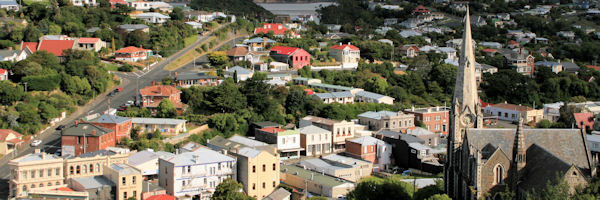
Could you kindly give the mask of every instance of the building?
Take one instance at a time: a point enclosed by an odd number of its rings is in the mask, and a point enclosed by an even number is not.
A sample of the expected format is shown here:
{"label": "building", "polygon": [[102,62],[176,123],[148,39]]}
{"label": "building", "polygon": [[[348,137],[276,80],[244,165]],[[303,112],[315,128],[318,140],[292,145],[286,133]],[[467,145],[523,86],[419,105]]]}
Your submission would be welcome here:
{"label": "building", "polygon": [[524,75],[531,76],[532,76],[535,71],[535,57],[534,57],[530,54],[528,54],[523,52],[522,48],[521,48],[516,51],[510,50],[500,49],[504,51],[500,51],[507,60],[508,64],[508,65],[512,67],[518,72]]}
{"label": "building", "polygon": [[135,62],[148,59],[149,56],[152,55],[152,50],[148,49],[145,49],[132,46],[122,48],[116,51],[115,52],[115,60],[131,62]]}
{"label": "building", "polygon": [[291,198],[291,193],[285,189],[284,188],[280,188],[269,194],[266,198],[265,196],[264,200],[290,200]]}
{"label": "building", "polygon": [[[74,48],[74,49],[78,50],[82,50],[98,52],[103,48],[106,48],[106,42],[103,41],[99,38],[92,38],[83,37],[76,39],[76,44]],[[89,1],[90,0],[87,0],[85,1]],[[91,1],[95,1],[93,0],[92,0]]]}
{"label": "building", "polygon": [[8,163],[11,175],[9,182],[9,197],[23,197],[29,189],[41,188],[47,188],[58,185],[64,185],[63,166],[63,159],[59,157],[36,150],[35,153],[26,155],[12,160]]}
{"label": "building", "polygon": [[187,132],[186,125],[186,120],[181,119],[161,118],[132,118],[132,124],[134,128],[139,128],[141,132],[152,132],[158,129],[164,135],[169,136],[173,136],[181,134],[179,133]]}
{"label": "building", "polygon": [[47,188],[37,188],[31,189],[27,192],[27,196],[17,199],[89,199],[89,194],[86,192],[75,191],[68,187],[63,187],[67,185],[58,185],[60,186],[55,186]]}
{"label": "building", "polygon": [[276,41],[270,39],[265,37],[261,38],[259,37],[255,37],[257,38],[248,39],[243,41],[243,44],[248,45],[251,51],[265,51],[271,47]]}
{"label": "building", "polygon": [[115,200],[126,200],[132,197],[136,199],[141,199],[142,188],[142,184],[143,180],[142,178],[141,171],[127,164],[122,163],[120,164],[110,164],[104,168],[104,176],[116,185],[116,196]]}
{"label": "building", "polygon": [[584,128],[587,130],[594,130],[595,117],[593,113],[589,112],[585,112],[583,113],[573,113],[573,117],[575,125],[576,128],[580,128],[580,129]]}
{"label": "building", "polygon": [[65,50],[73,49],[74,48],[76,44],[75,40],[40,40],[37,47],[36,51],[40,50],[44,50],[49,52],[53,54],[58,57],[62,57]]}
{"label": "building", "polygon": [[543,113],[544,119],[546,119],[550,121],[551,122],[555,122],[559,119],[560,115],[560,107],[561,107],[565,104],[562,102],[557,102],[555,103],[543,104]]}
{"label": "building", "polygon": [[4,80],[8,80],[8,70],[4,69],[0,69],[0,81]]}
{"label": "building", "polygon": [[23,139],[23,135],[13,130],[9,129],[0,129],[0,154],[2,155],[6,155],[12,152],[18,147],[24,143]]}
{"label": "building", "polygon": [[356,135],[354,123],[350,121],[340,121],[318,117],[309,115],[301,119],[299,123],[300,128],[312,125],[322,128],[326,130],[331,131],[332,137],[332,142],[333,152],[339,152],[344,151],[346,143],[345,144],[346,139],[352,138]]}
{"label": "building", "polygon": [[[12,47],[8,47],[8,49],[6,49],[0,50],[0,61],[18,62],[19,61],[26,59],[28,56],[32,54],[32,52],[27,48],[22,49],[24,50],[13,50],[13,48]],[[1,77],[0,80],[2,80]]]}
{"label": "building", "polygon": [[147,11],[151,9],[156,10],[167,13],[171,12],[173,8],[174,7],[169,4],[161,1],[131,1],[133,2],[128,2],[129,6],[133,8],[138,11]]}
{"label": "building", "polygon": [[218,77],[216,76],[210,75],[209,73],[205,72],[194,72],[182,74],[177,74],[179,73],[175,72],[175,78],[174,76],[175,85],[178,87],[182,87],[186,88],[192,86],[215,86],[219,85]]}
{"label": "building", "polygon": [[226,78],[230,77],[232,78],[236,76],[238,82],[241,81],[245,81],[253,76],[254,72],[251,70],[238,66],[234,66],[234,67],[226,69],[225,72],[225,76]]}
{"label": "building", "polygon": [[349,156],[368,161],[374,164],[374,171],[385,170],[391,168],[391,164],[392,146],[379,139],[369,136],[363,136],[361,137],[349,140],[346,140],[346,149],[345,153]]}
{"label": "building", "polygon": [[475,72],[476,74],[476,80],[479,84],[482,80],[483,74],[488,73],[493,74],[497,72],[498,72],[498,68],[490,65],[477,63],[476,66]]}
{"label": "building", "polygon": [[590,152],[595,155],[598,156],[596,155],[600,154],[600,135],[596,134],[590,134],[592,135],[587,135],[588,146],[590,147]]}
{"label": "building", "polygon": [[168,19],[169,21],[170,17],[159,13],[153,12],[150,12],[146,13],[142,13],[135,16],[135,18],[143,20],[149,23],[156,24],[160,24],[165,23]]}
{"label": "building", "polygon": [[141,171],[141,175],[145,177],[153,177],[158,176],[159,169],[158,162],[159,158],[166,159],[176,155],[168,152],[160,151],[155,152],[151,149],[146,149],[148,150],[141,151],[130,155],[127,162],[129,165]]}
{"label": "building", "polygon": [[[474,74],[475,58],[473,48],[467,43],[462,47],[451,113],[451,121],[448,139],[448,156],[444,171],[445,190],[452,199],[473,199],[484,198],[484,194],[494,196],[495,192],[510,190],[515,193],[516,198],[524,198],[525,194],[533,190],[542,190],[549,181],[555,181],[557,176],[563,177],[572,194],[576,187],[586,187],[589,178],[596,176],[597,159],[592,157],[586,140],[586,132],[576,129],[524,129],[523,120],[519,120],[518,128],[501,128],[487,129],[483,128],[483,114],[477,91],[477,86]],[[468,42],[471,37],[469,13],[467,12],[463,37]]]}
{"label": "building", "polygon": [[88,198],[91,200],[112,199],[116,199],[116,185],[110,180],[105,177],[100,175],[100,176],[85,177],[75,178],[70,181],[69,186],[75,190],[83,192],[87,192],[89,196]]}
{"label": "building", "polygon": [[300,167],[292,165],[285,165],[281,167],[281,174],[280,176],[281,182],[296,188],[303,189],[307,188],[307,191],[315,195],[324,196],[329,198],[340,199],[344,198],[349,192],[353,190],[355,186],[353,182],[346,181],[329,175],[324,175],[319,172],[312,171],[304,169]]}
{"label": "building", "polygon": [[373,169],[373,164],[369,162],[362,160],[335,154],[331,154],[322,158],[316,158],[301,160],[297,165],[301,167],[313,171],[343,179],[354,182],[359,182],[363,178],[370,176]]}
{"label": "building", "polygon": [[132,122],[130,118],[121,117],[116,115],[105,114],[97,118],[87,121],[87,123],[88,123],[103,127],[105,128],[114,130],[115,132],[117,143],[121,141],[122,138],[130,138],[130,134],[132,127]]}
{"label": "building", "polygon": [[178,115],[182,114],[184,108],[181,102],[181,91],[176,88],[177,87],[166,85],[159,85],[153,84],[152,86],[148,86],[139,90],[141,98],[141,106],[150,109],[154,114],[160,103],[163,99],[167,99],[171,101],[176,109]]}
{"label": "building", "polygon": [[271,144],[276,144],[277,149],[280,153],[280,159],[300,158],[300,151],[305,150],[300,147],[300,133],[298,129],[291,130],[287,130],[279,128],[273,127],[266,127],[268,128],[263,128],[256,131],[256,140]]}
{"label": "building", "polygon": [[16,11],[20,10],[20,5],[15,1],[17,0],[1,0],[0,3],[0,9],[11,10]]}
{"label": "building", "polygon": [[450,123],[449,118],[449,114],[450,108],[446,107],[439,107],[441,106],[422,108],[415,108],[414,106],[410,109],[403,110],[404,112],[415,115],[415,120],[424,123],[429,131],[437,133],[441,133],[445,135],[448,133],[449,123]]}
{"label": "building", "polygon": [[96,125],[88,123],[80,123],[75,120],[75,124],[65,128],[61,130],[62,152],[63,156],[67,155],[71,155],[76,156],[88,152],[92,152],[105,149],[108,147],[113,147],[117,144],[117,139],[114,130],[106,128]]}
{"label": "building", "polygon": [[407,134],[412,135],[418,138],[423,139],[424,143],[421,144],[431,147],[436,147],[440,145],[441,139],[440,134],[436,133],[434,133],[428,130],[421,127],[415,127],[415,129],[408,129],[406,133]]}
{"label": "building", "polygon": [[338,45],[334,45],[329,48],[329,55],[334,58],[337,62],[341,62],[342,66],[342,68],[352,68],[356,69],[360,60],[360,49],[357,47],[349,43],[347,44],[341,44],[341,43]]}
{"label": "building", "polygon": [[331,131],[312,125],[299,128],[300,136],[300,144],[301,148],[305,149],[304,156],[317,156],[331,153],[332,149],[332,145],[331,144],[332,140]]}
{"label": "building", "polygon": [[181,153],[167,159],[159,158],[159,185],[167,190],[167,194],[172,195],[177,197],[198,195],[203,200],[209,200],[215,190],[216,186],[226,179],[236,179],[236,159],[209,149],[203,148],[199,148],[197,151]]}
{"label": "building", "polygon": [[251,60],[249,52],[249,48],[245,46],[237,46],[230,49],[225,52],[228,57],[229,57],[230,61],[234,62],[239,61],[249,61]]}
{"label": "building", "polygon": [[409,45],[402,45],[402,46],[398,48],[398,50],[401,56],[406,56],[404,57],[412,58],[418,56],[418,55],[420,51],[418,47],[416,45],[412,44],[407,44]]}
{"label": "building", "polygon": [[443,165],[438,164],[438,159],[432,155],[431,148],[425,145],[425,140],[421,139],[414,135],[391,131],[383,130],[376,133],[374,136],[392,145],[392,159],[395,165],[404,168],[410,168],[419,169],[426,172],[437,174],[443,172]]}
{"label": "building", "polygon": [[563,71],[563,67],[561,63],[557,62],[547,61],[543,60],[545,61],[539,61],[534,63],[536,67],[541,67],[541,66],[550,68],[552,71],[553,72],[557,74],[562,71]]}
{"label": "building", "polygon": [[235,153],[231,153],[237,157],[237,178],[238,182],[242,183],[244,191],[248,196],[261,199],[267,196],[275,190],[279,184],[280,176],[277,172],[280,170],[279,155],[270,153],[268,151],[260,150],[248,147],[242,147]]}
{"label": "building", "polygon": [[540,109],[534,109],[530,107],[518,105],[510,104],[506,103],[502,103],[486,106],[484,109],[484,113],[490,116],[497,116],[499,120],[512,121],[517,121],[521,118],[525,118],[525,122],[527,123],[531,122],[536,123],[544,119],[544,110]]}
{"label": "building", "polygon": [[127,32],[130,32],[134,31],[139,30],[143,32],[148,33],[149,32],[149,28],[147,25],[141,24],[122,24],[117,26],[117,29],[119,29],[123,30]]}
{"label": "building", "polygon": [[303,49],[299,48],[292,47],[278,46],[273,46],[270,51],[270,55],[274,60],[285,63],[289,64],[293,69],[300,69],[306,66],[310,66],[311,62],[311,55]]}
{"label": "building", "polygon": [[341,92],[321,93],[314,93],[314,96],[318,98],[323,101],[324,104],[336,103],[343,104],[354,103],[355,99],[351,92],[347,91],[341,91]]}
{"label": "building", "polygon": [[96,1],[97,0],[72,0],[72,4],[75,6],[86,6],[84,5],[94,6],[98,5]]}
{"label": "building", "polygon": [[88,152],[75,156],[64,157],[64,177],[67,182],[74,178],[96,176],[103,175],[104,169],[109,165],[114,164],[127,163],[128,158],[131,154],[131,152],[117,152],[106,150],[100,150],[92,152]]}
{"label": "building", "polygon": [[365,91],[360,91],[355,93],[355,101],[358,102],[385,104],[393,105],[395,99],[392,97],[387,96],[371,92]]}
{"label": "building", "polygon": [[264,23],[262,27],[258,27],[254,29],[254,34],[268,34],[272,32],[273,36],[283,38],[283,37],[294,36],[295,34],[290,30],[285,27],[281,24],[277,23]]}
{"label": "building", "polygon": [[358,115],[358,123],[362,125],[367,125],[369,130],[378,131],[383,129],[388,130],[396,131],[400,132],[400,131],[404,132],[408,129],[415,127],[414,121],[415,117],[413,114],[406,114],[402,112],[380,111],[377,112],[369,111]]}

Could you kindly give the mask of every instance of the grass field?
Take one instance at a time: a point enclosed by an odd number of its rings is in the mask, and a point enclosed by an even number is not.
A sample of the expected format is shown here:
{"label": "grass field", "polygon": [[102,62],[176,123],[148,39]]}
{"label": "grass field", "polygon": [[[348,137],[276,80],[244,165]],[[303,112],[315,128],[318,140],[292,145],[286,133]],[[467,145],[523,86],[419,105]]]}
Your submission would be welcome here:
{"label": "grass field", "polygon": [[191,36],[184,39],[184,45],[187,46],[191,45],[192,44],[197,40],[198,36],[198,34],[195,34]]}
{"label": "grass field", "polygon": [[22,0],[25,5],[30,5],[34,3],[41,3],[45,5],[50,5],[50,1],[48,0]]}
{"label": "grass field", "polygon": [[112,71],[118,71],[119,66],[116,65],[111,63],[104,63],[107,69],[107,70]]}

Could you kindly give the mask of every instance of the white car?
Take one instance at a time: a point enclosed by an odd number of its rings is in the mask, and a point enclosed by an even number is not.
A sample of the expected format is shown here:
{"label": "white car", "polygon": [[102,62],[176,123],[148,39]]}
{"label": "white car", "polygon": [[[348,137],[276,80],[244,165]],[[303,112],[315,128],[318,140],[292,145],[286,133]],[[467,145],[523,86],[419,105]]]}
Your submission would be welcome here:
{"label": "white car", "polygon": [[31,146],[35,146],[34,147],[38,146],[43,142],[40,140],[35,140],[31,142]]}

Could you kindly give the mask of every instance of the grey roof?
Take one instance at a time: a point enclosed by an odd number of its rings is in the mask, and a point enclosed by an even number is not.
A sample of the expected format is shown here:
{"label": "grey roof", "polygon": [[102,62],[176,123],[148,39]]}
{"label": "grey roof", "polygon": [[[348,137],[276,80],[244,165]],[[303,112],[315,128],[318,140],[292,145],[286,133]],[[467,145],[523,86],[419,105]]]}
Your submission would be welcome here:
{"label": "grey roof", "polygon": [[121,163],[114,163],[116,164],[111,164],[110,167],[111,168],[119,172],[119,174],[126,175],[131,175],[140,174],[141,176],[141,171],[127,164]]}
{"label": "grey roof", "polygon": [[371,111],[367,111],[367,112],[362,113],[358,115],[358,117],[362,117],[374,119],[379,120],[383,117],[386,116],[397,116],[398,114],[397,112],[387,111],[381,111],[375,112]]}
{"label": "grey roof", "polygon": [[72,180],[78,183],[84,187],[84,189],[93,189],[100,188],[104,186],[115,186],[115,184],[113,182],[102,176],[90,176],[92,177],[87,177],[73,178]]}
{"label": "grey roof", "polygon": [[151,182],[147,181],[143,181],[142,184],[142,192],[151,192],[165,190],[165,189],[159,186],[158,181]]}
{"label": "grey roof", "polygon": [[292,165],[282,165],[281,168],[281,172],[290,175],[297,176],[305,180],[307,180],[326,186],[331,187],[335,187],[346,183],[353,184],[353,183],[348,181],[342,180],[338,178],[327,175],[323,175],[320,173],[307,170],[304,169],[300,167]]}
{"label": "grey roof", "polygon": [[128,164],[135,166],[139,165],[154,159],[162,158],[166,158],[176,155],[171,153],[162,151],[156,152],[148,150],[144,150],[144,151],[137,152],[129,156],[128,160]]}
{"label": "grey roof", "polygon": [[14,54],[18,54],[21,52],[18,50],[12,50],[2,49],[4,50],[0,50],[0,59],[4,58],[5,57],[13,56]]}
{"label": "grey roof", "polygon": [[400,133],[401,132],[396,132],[388,130],[382,130],[378,132],[374,135],[381,136],[396,139],[405,141],[407,143],[413,143],[415,142],[422,143],[426,142],[424,140],[413,135]]}
{"label": "grey roof", "polygon": [[[82,136],[91,137],[97,137],[113,132],[113,131],[114,130],[87,123],[80,123],[76,124],[66,128],[61,131],[63,137],[64,136]],[[93,135],[93,131],[95,131],[95,136]]]}
{"label": "grey roof", "polygon": [[562,66],[563,64],[563,69],[568,72],[575,72],[579,70],[581,68],[578,65],[572,62],[561,62]]}
{"label": "grey roof", "polygon": [[0,5],[20,5],[15,1],[17,0],[0,0]]}
{"label": "grey roof", "polygon": [[180,119],[162,118],[132,118],[132,123],[137,124],[161,124],[176,125],[187,122],[185,121],[187,120]]}
{"label": "grey roof", "polygon": [[257,126],[262,128],[271,127],[277,127],[281,125],[279,124],[274,122],[268,121],[262,121],[260,122],[254,122],[253,124]]}
{"label": "grey roof", "polygon": [[196,149],[200,147],[201,147],[203,146],[199,144],[191,141],[187,143],[182,146],[181,149],[184,149],[190,151],[194,151]]}
{"label": "grey roof", "polygon": [[120,124],[127,121],[131,120],[130,118],[122,117],[115,115],[107,114],[105,114],[97,118],[91,120],[88,122],[103,123],[113,123]]}
{"label": "grey roof", "polygon": [[564,174],[572,165],[557,157],[544,148],[534,144],[526,150],[526,165],[523,171],[524,176],[525,176],[519,186],[527,191],[533,189],[539,191],[545,188],[546,184],[550,181],[556,178],[557,173],[561,173]]}
{"label": "grey roof", "polygon": [[268,144],[260,141],[255,140],[245,137],[237,135],[235,135],[231,137],[227,140],[251,147],[266,146],[268,146]]}
{"label": "grey roof", "polygon": [[237,153],[237,154],[250,158],[254,158],[260,154],[262,152],[260,151],[252,148],[246,147],[242,147],[244,148],[239,149]]}
{"label": "grey roof", "polygon": [[353,97],[352,93],[348,91],[343,91],[341,92],[322,93],[315,93],[314,95],[320,98],[320,99],[333,98],[344,98]]}
{"label": "grey roof", "polygon": [[407,129],[407,134],[418,136],[416,135],[429,135],[436,134],[424,128],[420,127],[415,127],[415,129]]}
{"label": "grey roof", "polygon": [[312,170],[319,172],[324,172],[330,175],[334,175],[334,171],[336,170],[343,169],[351,167],[350,166],[339,163],[333,161],[325,160],[317,158],[313,158],[311,159],[301,160],[298,164],[299,166]]}
{"label": "grey roof", "polygon": [[349,141],[363,145],[374,145],[382,143],[384,143],[384,142],[378,139],[371,136],[364,136],[357,138],[356,138]]}
{"label": "grey roof", "polygon": [[178,80],[190,80],[207,79],[218,79],[216,78],[218,77],[209,75],[206,73],[202,72],[198,72],[196,73],[190,73],[178,74],[176,78]]}
{"label": "grey roof", "polygon": [[338,155],[339,154],[331,154],[329,155],[323,156],[322,159],[336,162],[344,164],[349,165],[355,166],[363,164],[369,164],[370,162],[350,157]]}
{"label": "grey roof", "polygon": [[414,143],[409,143],[409,146],[414,149],[419,150],[426,150],[430,149],[430,148],[422,144],[417,142],[412,142]]}
{"label": "grey roof", "polygon": [[118,154],[114,152],[109,150],[97,150],[99,151],[88,152],[81,154],[75,157],[84,158],[86,158],[98,156],[108,156]]}
{"label": "grey roof", "polygon": [[299,128],[300,134],[316,134],[331,133],[331,131],[312,125],[308,125],[310,126],[304,126],[306,127]]}
{"label": "grey roof", "polygon": [[152,18],[152,17],[164,19],[170,19],[170,16],[167,16],[159,13],[153,12],[149,12],[147,13],[143,13],[136,15],[136,18]]}
{"label": "grey roof", "polygon": [[233,73],[237,71],[238,74],[250,74],[254,72],[252,71],[247,69],[239,66],[235,66],[233,67],[228,69],[227,72]]}
{"label": "grey roof", "polygon": [[142,24],[121,24],[123,25],[118,25],[118,28],[125,29],[131,29],[136,30],[141,29],[145,29],[150,28],[146,25]]}
{"label": "grey roof", "polygon": [[276,190],[263,199],[264,200],[281,200],[290,199],[291,193],[285,189],[284,188],[280,188]]}
{"label": "grey roof", "polygon": [[88,29],[85,31],[89,33],[94,33],[102,29],[98,28],[100,27],[92,27]]}
{"label": "grey roof", "polygon": [[545,61],[539,61],[534,63],[536,67],[537,66],[547,66],[549,67],[561,65],[561,64],[557,62],[549,61],[543,60]]}
{"label": "grey roof", "polygon": [[[197,150],[192,152],[187,152],[175,155],[175,156],[165,159],[164,160],[177,166],[181,166],[201,164],[205,164],[221,162],[231,162],[236,160],[231,157],[224,155],[212,150],[204,148],[201,148]],[[199,160],[194,159],[196,156]]]}
{"label": "grey roof", "polygon": [[[389,97],[387,96],[371,92],[365,91],[360,91],[356,93],[356,96],[360,96],[372,99],[380,99],[385,97]],[[388,98],[392,98],[392,99],[394,98],[390,97]]]}
{"label": "grey roof", "polygon": [[[20,162],[18,163],[24,162],[28,162],[46,160],[50,160],[61,159],[61,160],[63,159],[52,154],[47,154],[43,152],[41,153],[36,153],[28,154],[18,158],[11,160],[11,162]],[[42,154],[45,154],[43,157]]]}
{"label": "grey roof", "polygon": [[593,142],[600,142],[600,135],[597,135],[593,134],[591,135],[587,135],[587,140]]}
{"label": "grey roof", "polygon": [[[251,39],[245,40],[244,40],[243,44],[254,43],[260,43],[264,42],[264,38],[258,37],[256,37]],[[275,43],[275,41],[270,39],[266,38],[267,43]]]}

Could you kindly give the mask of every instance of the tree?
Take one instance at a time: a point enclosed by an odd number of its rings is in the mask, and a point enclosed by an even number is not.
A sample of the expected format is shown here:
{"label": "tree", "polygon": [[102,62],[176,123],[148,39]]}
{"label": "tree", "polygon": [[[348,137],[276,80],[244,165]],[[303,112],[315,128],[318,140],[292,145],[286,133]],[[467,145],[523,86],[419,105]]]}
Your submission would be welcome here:
{"label": "tree", "polygon": [[159,129],[155,129],[153,133],[148,136],[148,139],[163,139],[162,133]]}
{"label": "tree", "polygon": [[546,187],[540,191],[539,192],[534,190],[527,193],[525,199],[530,200],[537,200],[556,199],[560,199],[565,200],[569,199],[570,195],[570,187],[564,179],[564,177],[560,176],[557,174],[555,179],[553,180],[555,181],[549,181],[546,183]]}
{"label": "tree", "polygon": [[2,80],[4,81],[0,81],[0,104],[4,105],[8,105],[16,101],[17,101],[21,100],[24,94],[24,89],[21,85],[16,85],[7,80]]}
{"label": "tree", "polygon": [[217,186],[211,198],[211,200],[246,200],[255,199],[245,195],[242,191],[242,184],[241,184],[234,180],[230,179],[226,179],[218,185]]}
{"label": "tree", "polygon": [[206,97],[208,101],[205,102],[208,107],[212,108],[212,110],[219,112],[235,112],[247,108],[247,104],[246,95],[242,94],[236,85],[230,79],[225,81],[220,85],[211,90]]}
{"label": "tree", "polygon": [[44,121],[44,122],[48,123],[49,122],[53,119],[59,116],[60,114],[59,110],[58,110],[53,106],[44,102],[42,102],[41,104],[40,102],[39,109],[40,115]]}
{"label": "tree", "polygon": [[162,118],[172,118],[178,115],[175,107],[173,103],[167,98],[164,98],[159,104],[157,109],[156,116]]}
{"label": "tree", "polygon": [[552,122],[550,122],[550,121],[546,119],[542,119],[541,121],[536,124],[536,128],[550,128],[552,126]]}
{"label": "tree", "polygon": [[229,62],[229,59],[225,53],[226,52],[220,51],[216,51],[214,52],[210,52],[208,55],[208,59],[211,65],[214,66],[221,66]]}
{"label": "tree", "polygon": [[186,17],[185,16],[181,7],[175,7],[171,13],[169,15],[171,18],[171,20],[182,20]]}
{"label": "tree", "polygon": [[453,200],[446,194],[437,194],[432,196],[428,198],[426,199],[428,200]]}
{"label": "tree", "polygon": [[413,194],[413,188],[412,184],[404,182],[397,178],[392,177],[384,179],[371,177],[364,179],[356,186],[354,190],[348,193],[348,199],[353,200],[371,200],[404,199],[411,199]]}

